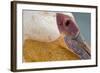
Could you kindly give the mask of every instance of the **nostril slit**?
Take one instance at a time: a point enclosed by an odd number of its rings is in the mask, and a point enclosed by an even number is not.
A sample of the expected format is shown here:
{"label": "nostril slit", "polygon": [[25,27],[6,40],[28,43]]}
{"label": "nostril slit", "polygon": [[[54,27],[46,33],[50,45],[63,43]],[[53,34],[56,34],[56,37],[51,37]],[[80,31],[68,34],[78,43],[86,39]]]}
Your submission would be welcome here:
{"label": "nostril slit", "polygon": [[65,26],[69,26],[70,22],[70,20],[68,20],[65,22]]}

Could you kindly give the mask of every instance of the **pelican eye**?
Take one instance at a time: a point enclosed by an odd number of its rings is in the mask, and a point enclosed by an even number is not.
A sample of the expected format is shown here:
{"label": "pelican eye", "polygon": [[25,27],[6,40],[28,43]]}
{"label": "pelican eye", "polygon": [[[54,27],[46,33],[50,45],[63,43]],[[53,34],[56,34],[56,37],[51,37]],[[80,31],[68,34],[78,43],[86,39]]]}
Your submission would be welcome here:
{"label": "pelican eye", "polygon": [[70,22],[70,20],[68,20],[65,22],[65,26],[69,26]]}

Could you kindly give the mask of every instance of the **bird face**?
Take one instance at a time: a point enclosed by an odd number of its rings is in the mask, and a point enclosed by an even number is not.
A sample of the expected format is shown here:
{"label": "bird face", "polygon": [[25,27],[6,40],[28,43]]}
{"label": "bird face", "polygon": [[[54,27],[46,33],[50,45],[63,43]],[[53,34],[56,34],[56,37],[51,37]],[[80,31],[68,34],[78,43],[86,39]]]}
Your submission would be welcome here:
{"label": "bird face", "polygon": [[73,15],[70,13],[70,14],[56,13],[57,24],[60,32],[62,33],[62,32],[66,34],[67,36],[74,37],[79,33],[79,30],[74,19]]}
{"label": "bird face", "polygon": [[24,30],[23,28],[24,32],[23,35],[25,35],[24,38],[26,39],[30,39],[43,42],[50,42],[54,41],[60,37],[60,31],[62,34],[62,32],[66,34],[67,36],[68,38],[68,36],[73,37],[77,36],[76,35],[79,31],[79,30],[74,20],[74,18],[72,14],[70,13],[58,13],[50,12],[42,11],[44,12],[36,11],[30,11],[32,12],[28,11],[24,11],[23,16],[23,24]]}

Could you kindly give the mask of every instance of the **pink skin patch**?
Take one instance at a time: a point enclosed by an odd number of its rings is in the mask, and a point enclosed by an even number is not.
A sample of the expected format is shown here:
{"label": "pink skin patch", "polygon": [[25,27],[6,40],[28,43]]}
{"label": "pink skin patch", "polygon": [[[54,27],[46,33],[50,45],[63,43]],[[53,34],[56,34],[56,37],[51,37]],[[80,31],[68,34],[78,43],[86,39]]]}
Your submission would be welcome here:
{"label": "pink skin patch", "polygon": [[78,28],[72,19],[67,15],[59,13],[56,13],[56,16],[58,27],[60,31],[60,32],[64,32],[65,34],[73,37],[74,36],[79,32],[79,29]]}

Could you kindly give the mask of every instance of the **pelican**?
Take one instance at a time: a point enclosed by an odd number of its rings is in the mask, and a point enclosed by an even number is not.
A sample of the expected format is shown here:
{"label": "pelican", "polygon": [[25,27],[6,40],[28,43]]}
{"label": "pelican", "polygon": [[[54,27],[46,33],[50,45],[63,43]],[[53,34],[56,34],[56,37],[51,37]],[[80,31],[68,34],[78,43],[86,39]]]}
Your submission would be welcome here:
{"label": "pelican", "polygon": [[[68,12],[48,12],[48,11],[25,11],[23,12],[23,17],[24,19],[23,19],[23,42],[25,42],[25,40],[29,39],[37,42],[41,42],[41,44],[39,43],[40,45],[43,44],[44,45],[44,47],[42,46],[40,46],[44,48],[45,46],[48,46],[48,44],[51,44],[51,47],[53,43],[55,44],[55,41],[59,40],[59,37],[61,39],[60,37],[62,37],[63,40],[64,41],[60,42],[60,44],[64,42],[67,45],[67,48],[70,48],[67,50],[72,51],[70,53],[72,53],[73,55],[77,55],[75,57],[77,56],[78,59],[90,59],[91,56],[91,54],[90,54],[90,49],[85,41],[81,35],[80,33],[80,30],[75,20],[74,15],[72,13],[68,13]],[[62,46],[56,43],[58,46]],[[46,49],[45,50],[47,50],[48,47],[46,47]],[[28,57],[31,57],[28,55]],[[72,56],[72,58],[75,58]],[[44,45],[45,43],[46,45]],[[27,51],[26,53],[28,53]],[[49,48],[50,48],[50,45]],[[53,51],[51,52],[52,53]],[[24,57],[27,58],[27,57]],[[33,46],[31,45],[31,46]],[[25,55],[25,53],[24,54]],[[62,36],[63,35],[63,36]],[[31,42],[32,43],[32,42]],[[58,42],[59,43],[59,42]],[[36,43],[35,43],[36,44]],[[54,46],[54,45],[53,45]],[[33,47],[34,48],[34,47]],[[29,53],[30,54],[30,53]],[[31,54],[32,55],[32,54]],[[51,59],[50,60],[51,60]]]}

